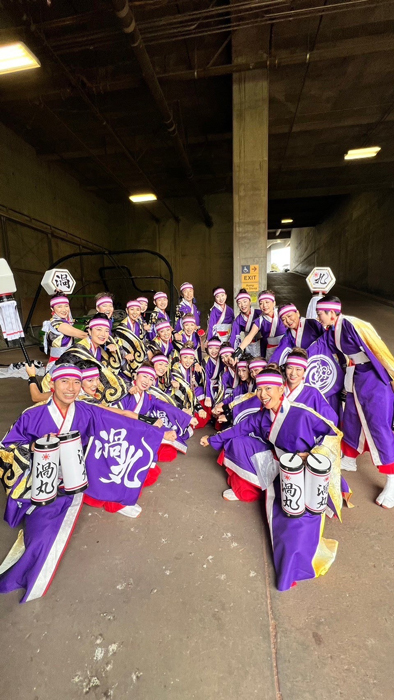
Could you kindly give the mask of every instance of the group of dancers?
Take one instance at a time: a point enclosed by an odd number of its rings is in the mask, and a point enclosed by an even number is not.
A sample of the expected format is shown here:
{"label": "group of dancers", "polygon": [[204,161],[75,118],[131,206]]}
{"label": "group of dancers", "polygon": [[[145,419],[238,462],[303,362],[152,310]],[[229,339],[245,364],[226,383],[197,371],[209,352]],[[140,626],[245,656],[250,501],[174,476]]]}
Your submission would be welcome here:
{"label": "group of dancers", "polygon": [[[341,471],[357,471],[357,456],[369,450],[373,464],[386,476],[386,485],[375,501],[385,509],[394,508],[393,357],[370,324],[344,315],[339,297],[323,295],[313,307],[316,318],[304,318],[292,302],[277,306],[274,292],[265,289],[258,296],[259,309],[253,308],[250,294],[242,288],[236,297],[238,316],[227,303],[227,291],[219,286],[213,290],[213,304],[204,330],[191,283],[183,283],[173,324],[168,314],[168,297],[162,290],[153,295],[154,309],[149,311],[149,299],[142,296],[127,302],[123,319],[114,323],[114,296],[106,291],[95,296],[96,310],[83,331],[75,326],[68,297],[59,293],[50,298],[51,318],[44,323],[45,349],[49,355],[47,372],[40,386],[33,366],[26,365],[32,405],[22,413],[0,444],[1,477],[7,496],[5,519],[14,528],[23,522],[24,528],[0,569],[0,593],[24,587],[23,601],[41,597],[48,588],[71,535],[83,503],[132,518],[140,516],[142,506],[137,502],[144,487],[153,485],[161,474],[163,464],[187,452],[187,443],[195,430],[211,426],[215,432],[200,439],[201,446],[214,448],[225,471],[228,486],[223,493],[225,501],[253,501],[265,497],[278,590],[286,590],[299,581],[324,574],[335,559],[337,541],[322,538],[325,516],[341,518],[342,501],[349,499],[350,491]],[[78,430],[84,450],[88,487],[72,493],[66,491],[59,471],[57,498],[43,508],[31,503],[32,469],[36,441],[46,435],[58,436]],[[310,453],[327,455],[332,465],[326,512],[317,515],[306,511],[300,518],[289,518],[280,505],[279,460],[284,453],[299,454],[305,461]]]}

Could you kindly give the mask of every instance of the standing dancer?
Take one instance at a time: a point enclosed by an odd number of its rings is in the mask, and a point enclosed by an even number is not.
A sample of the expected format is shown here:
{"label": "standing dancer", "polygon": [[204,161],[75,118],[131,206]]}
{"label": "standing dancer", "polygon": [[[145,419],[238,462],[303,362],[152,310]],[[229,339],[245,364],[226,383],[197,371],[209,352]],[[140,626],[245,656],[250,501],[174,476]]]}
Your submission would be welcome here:
{"label": "standing dancer", "polygon": [[[247,290],[242,288],[237,295],[236,299],[240,312],[233,323],[230,338],[230,345],[237,349],[245,337],[248,336],[253,326],[261,314],[261,311],[254,309],[251,305],[251,297]],[[252,341],[252,342],[244,348],[248,353],[254,357],[260,355],[260,340]]]}
{"label": "standing dancer", "polygon": [[234,310],[226,304],[227,294],[224,288],[217,287],[219,288],[214,288],[213,293],[215,301],[213,306],[211,308],[208,323],[207,338],[209,342],[214,336],[218,336],[221,342],[224,343],[228,341],[231,333],[231,327],[234,320]]}
{"label": "standing dancer", "polygon": [[71,312],[68,298],[62,294],[56,294],[50,300],[50,304],[52,315],[51,320],[43,322],[44,340],[44,349],[47,354],[49,350],[49,358],[47,366],[47,372],[51,368],[54,363],[73,343],[75,339],[81,339],[86,337],[87,333],[75,327]]}
{"label": "standing dancer", "polygon": [[317,303],[317,313],[322,326],[334,326],[334,333],[326,333],[333,351],[338,351],[346,355],[349,361],[345,380],[346,400],[343,418],[343,449],[342,468],[348,471],[357,471],[356,457],[368,449],[370,453],[372,461],[382,474],[386,474],[386,485],[376,499],[376,503],[386,509],[394,508],[394,453],[393,414],[394,358],[371,324],[365,322],[357,318],[344,316],[340,299],[333,295],[328,295]]}
{"label": "standing dancer", "polygon": [[185,282],[180,287],[180,291],[181,297],[180,302],[176,308],[175,319],[175,331],[178,332],[183,329],[183,318],[186,314],[194,316],[197,327],[200,327],[200,312],[197,307],[194,297],[194,288],[191,283]]}
{"label": "standing dancer", "polygon": [[265,290],[260,293],[258,298],[261,313],[253,322],[253,324],[249,332],[239,345],[239,349],[236,353],[236,357],[240,357],[242,351],[249,347],[255,337],[260,331],[260,351],[256,355],[261,355],[269,361],[274,352],[286,331],[286,329],[279,317],[274,293],[270,290]]}

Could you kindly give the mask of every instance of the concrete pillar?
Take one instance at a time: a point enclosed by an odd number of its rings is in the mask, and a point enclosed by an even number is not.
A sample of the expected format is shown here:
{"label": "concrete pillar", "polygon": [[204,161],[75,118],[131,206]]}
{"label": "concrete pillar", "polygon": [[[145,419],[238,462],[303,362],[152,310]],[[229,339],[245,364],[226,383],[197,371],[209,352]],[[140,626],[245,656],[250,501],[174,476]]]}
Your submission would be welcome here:
{"label": "concrete pillar", "polygon": [[[247,278],[241,276],[243,271],[247,275],[248,268],[253,279],[249,280],[253,303],[257,300],[257,292],[266,287],[267,249],[268,170],[268,101],[269,97],[268,72],[266,69],[233,74],[233,248],[234,296],[245,283]],[[258,60],[267,49],[267,37],[262,27],[237,30],[233,33],[232,48],[234,63]]]}

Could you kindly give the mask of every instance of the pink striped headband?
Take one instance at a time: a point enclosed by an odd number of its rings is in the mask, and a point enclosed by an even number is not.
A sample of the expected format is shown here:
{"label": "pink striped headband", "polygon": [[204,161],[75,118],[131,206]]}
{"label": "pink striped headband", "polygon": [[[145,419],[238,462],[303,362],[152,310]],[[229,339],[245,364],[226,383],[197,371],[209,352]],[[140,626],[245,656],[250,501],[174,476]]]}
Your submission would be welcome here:
{"label": "pink striped headband", "polygon": [[52,298],[50,301],[50,306],[53,307],[57,305],[64,304],[70,305],[69,304],[69,300],[67,297],[63,296],[57,296],[59,297]]}
{"label": "pink striped headband", "polygon": [[154,295],[153,300],[156,301],[161,298],[164,299],[168,299],[167,294],[163,292],[158,292]]}
{"label": "pink striped headband", "polygon": [[180,291],[182,291],[186,289],[194,289],[193,285],[191,283],[185,282],[187,283],[183,283],[180,287]]}
{"label": "pink striped headband", "polygon": [[141,367],[137,369],[136,374],[144,374],[148,375],[153,379],[155,380],[156,378],[156,374],[154,368],[150,367]]}
{"label": "pink striped headband", "polygon": [[182,322],[183,324],[192,323],[196,324],[196,318],[193,316],[189,316],[187,317],[182,319]]}
{"label": "pink striped headband", "polygon": [[94,368],[90,368],[82,369],[82,380],[95,378],[100,376],[99,369],[96,367],[92,367]]}
{"label": "pink striped headband", "polygon": [[68,366],[66,365],[55,367],[56,368],[52,371],[51,378],[53,382],[59,379],[67,378],[76,379],[82,382],[82,372],[78,367],[71,365]]}
{"label": "pink striped headband", "polygon": [[182,348],[180,351],[180,355],[181,357],[186,356],[190,356],[194,357],[195,356],[195,352],[194,349],[190,348]]}
{"label": "pink striped headband", "polygon": [[89,323],[89,328],[91,329],[95,327],[104,327],[108,329],[109,331],[110,327],[110,323],[108,319],[102,318],[93,318]]}
{"label": "pink striped headband", "polygon": [[236,300],[238,302],[244,299],[251,301],[251,296],[247,293],[242,292],[237,295]]}
{"label": "pink striped headband", "polygon": [[139,297],[138,299],[137,297],[137,301],[141,303],[144,303],[148,305],[149,304],[149,300],[147,298],[143,297]]}
{"label": "pink striped headband", "polygon": [[213,294],[214,296],[215,297],[220,294],[226,294],[226,290],[223,288],[218,288],[216,289],[215,289]]}
{"label": "pink striped headband", "polygon": [[279,314],[280,317],[282,317],[287,314],[290,313],[297,313],[298,311],[295,305],[293,304],[288,304],[280,309]]}
{"label": "pink striped headband", "polygon": [[275,297],[273,294],[267,293],[262,293],[258,296],[258,300],[259,302],[263,300],[269,300],[275,302]]}
{"label": "pink striped headband", "polygon": [[167,321],[160,321],[162,322],[157,323],[155,327],[157,332],[158,332],[161,330],[167,329],[171,329],[171,326],[169,322]]}
{"label": "pink striped headband", "polygon": [[155,364],[161,362],[165,362],[163,363],[169,364],[169,362],[168,358],[164,355],[158,355],[153,357],[152,358],[152,363]]}
{"label": "pink striped headband", "polygon": [[254,369],[262,369],[267,366],[267,362],[265,360],[261,359],[262,360],[254,360],[250,361],[249,365],[249,369],[253,370]]}
{"label": "pink striped headband", "polygon": [[96,308],[97,308],[102,305],[107,304],[112,304],[113,306],[113,300],[111,297],[107,296],[104,296],[97,300],[96,304]]}
{"label": "pink striped headband", "polygon": [[338,313],[341,313],[342,307],[340,302],[332,302],[322,301],[324,300],[317,302],[316,309],[319,310],[328,311],[332,310]]}
{"label": "pink striped headband", "polygon": [[221,342],[220,340],[216,340],[212,339],[208,341],[207,346],[208,347],[221,347]]}
{"label": "pink striped headband", "polygon": [[237,365],[237,369],[246,369],[248,368],[248,364],[247,361],[239,361]]}
{"label": "pink striped headband", "polygon": [[308,365],[308,360],[304,358],[297,356],[292,356],[291,354],[287,356],[286,362],[286,366],[298,366],[303,368],[306,369]]}
{"label": "pink striped headband", "polygon": [[235,351],[233,347],[229,346],[222,346],[219,352],[219,355],[222,356],[226,354],[234,354]]}
{"label": "pink striped headband", "polygon": [[256,379],[257,386],[271,386],[269,385],[283,386],[283,378],[276,374],[272,374],[264,373],[258,375]]}
{"label": "pink striped headband", "polygon": [[140,302],[137,300],[132,300],[127,302],[126,306],[127,310],[129,308],[141,308],[140,306]]}

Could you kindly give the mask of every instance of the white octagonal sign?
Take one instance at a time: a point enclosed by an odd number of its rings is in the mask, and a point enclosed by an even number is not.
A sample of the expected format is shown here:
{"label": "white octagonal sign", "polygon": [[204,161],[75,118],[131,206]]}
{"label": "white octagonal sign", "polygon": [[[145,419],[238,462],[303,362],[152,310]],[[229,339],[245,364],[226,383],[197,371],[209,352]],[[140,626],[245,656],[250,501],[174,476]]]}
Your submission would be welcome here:
{"label": "white octagonal sign", "polygon": [[57,291],[65,294],[72,294],[76,284],[76,282],[68,270],[64,269],[50,269],[44,275],[41,284],[49,295],[55,294]]}
{"label": "white octagonal sign", "polygon": [[306,281],[311,292],[318,292],[327,293],[335,285],[336,279],[330,267],[315,267],[309,274],[306,279]]}

